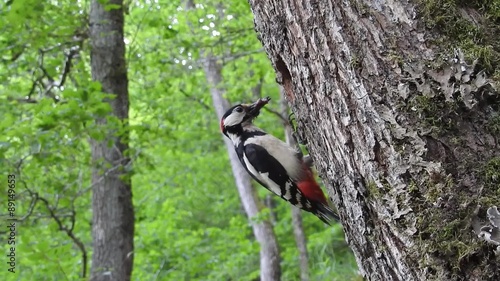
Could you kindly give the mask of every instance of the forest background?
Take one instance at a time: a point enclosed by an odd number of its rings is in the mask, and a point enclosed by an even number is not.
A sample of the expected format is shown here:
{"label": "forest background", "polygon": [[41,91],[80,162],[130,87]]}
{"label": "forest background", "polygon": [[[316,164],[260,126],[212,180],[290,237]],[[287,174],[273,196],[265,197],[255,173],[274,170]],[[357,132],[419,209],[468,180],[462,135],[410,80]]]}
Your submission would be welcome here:
{"label": "forest background", "polygon": [[[17,0],[0,2],[0,169],[2,178],[0,199],[2,260],[1,280],[87,280],[92,257],[91,160],[89,139],[104,139],[103,128],[94,125],[94,119],[108,117],[108,125],[117,130],[130,130],[129,156],[134,160],[126,174],[131,175],[135,213],[135,223],[133,280],[257,280],[259,276],[259,245],[253,236],[251,223],[270,218],[280,247],[282,280],[300,280],[299,252],[294,238],[290,206],[270,196],[264,188],[254,185],[263,207],[258,217],[248,218],[242,208],[215,112],[203,66],[208,52],[222,64],[222,83],[218,86],[225,89],[225,97],[231,104],[253,101],[256,96],[270,96],[273,100],[257,121],[259,126],[284,139],[282,120],[274,113],[281,112],[279,87],[275,81],[275,74],[253,29],[253,18],[247,1],[196,1],[194,9],[188,9],[181,1],[125,1],[125,40],[130,102],[130,125],[125,129],[117,119],[110,116],[110,105],[101,101],[109,96],[102,93],[100,83],[92,82],[88,33],[88,14],[90,1],[51,1]],[[329,228],[312,215],[303,213],[303,229],[307,238],[310,280],[359,280],[355,260],[345,242],[340,223]],[[6,271],[7,231],[3,226],[8,216],[6,174],[16,174],[16,215],[18,219],[16,242],[17,265],[15,274]],[[110,4],[107,9],[117,8]]]}

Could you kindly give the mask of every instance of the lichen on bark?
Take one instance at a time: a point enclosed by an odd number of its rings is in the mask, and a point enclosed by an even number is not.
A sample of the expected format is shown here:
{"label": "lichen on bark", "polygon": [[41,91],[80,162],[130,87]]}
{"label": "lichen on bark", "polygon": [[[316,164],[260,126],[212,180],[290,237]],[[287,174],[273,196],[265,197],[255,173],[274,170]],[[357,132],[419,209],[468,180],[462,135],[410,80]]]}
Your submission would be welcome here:
{"label": "lichen on bark", "polygon": [[[489,23],[498,20],[483,13],[477,3],[467,4],[452,0],[378,1],[357,0],[343,1],[308,1],[298,2],[290,0],[250,1],[255,17],[255,23],[265,49],[277,72],[277,81],[283,85],[299,126],[299,132],[307,141],[310,154],[342,218],[345,231],[363,275],[370,280],[500,280],[499,259],[493,252],[494,246],[480,240],[472,229],[471,221],[476,217],[486,216],[486,210],[493,205],[500,205],[499,182],[494,165],[488,164],[500,157],[498,136],[500,99],[496,80],[498,43],[488,37],[492,27]],[[477,50],[492,50],[492,56],[478,56]],[[454,36],[454,31],[470,31],[477,29],[482,31]],[[450,28],[457,18],[463,18],[457,28]],[[451,19],[443,14],[450,4]],[[489,3],[488,11],[496,11]],[[473,49],[468,42],[476,44]]]}

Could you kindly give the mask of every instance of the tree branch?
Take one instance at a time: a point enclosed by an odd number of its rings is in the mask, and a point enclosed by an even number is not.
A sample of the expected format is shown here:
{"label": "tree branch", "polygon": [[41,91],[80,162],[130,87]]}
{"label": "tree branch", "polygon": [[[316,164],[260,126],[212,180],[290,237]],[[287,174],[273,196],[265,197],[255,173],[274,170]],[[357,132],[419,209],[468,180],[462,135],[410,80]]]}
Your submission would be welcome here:
{"label": "tree branch", "polygon": [[182,89],[179,89],[180,92],[186,97],[191,100],[195,101],[204,107],[205,109],[210,110],[211,110],[211,108],[208,104],[204,103],[202,100],[195,98],[197,97],[192,96],[187,93]]}
{"label": "tree branch", "polygon": [[33,191],[29,189],[27,184],[21,177],[21,166],[25,158],[22,158],[16,166],[16,172],[19,178],[18,182],[22,183],[29,194],[31,195],[32,199],[28,213],[21,219],[23,220],[30,216],[37,202],[40,201],[44,203],[46,207],[49,212],[50,216],[57,224],[60,230],[66,233],[67,235],[80,250],[82,253],[82,272],[81,277],[84,278],[86,277],[88,255],[84,244],[73,232],[76,219],[76,213],[74,210],[74,205],[72,205],[71,213],[70,218],[71,223],[71,227],[69,228],[65,226],[61,219],[61,216],[55,213],[55,211],[50,205],[49,201],[43,197],[40,197],[38,193]]}
{"label": "tree branch", "polygon": [[284,126],[290,126],[290,121],[286,118],[280,113],[279,112],[274,110],[267,107],[263,107],[263,109],[277,116],[282,122]]}
{"label": "tree branch", "polygon": [[74,235],[73,231],[75,222],[75,218],[76,214],[73,209],[71,210],[72,214],[70,218],[71,222],[71,227],[69,228],[61,221],[59,217],[50,206],[50,203],[44,198],[37,195],[39,200],[43,202],[48,210],[50,215],[54,220],[57,224],[60,230],[66,233],[78,247],[82,253],[82,272],[81,277],[84,278],[86,277],[87,265],[87,252],[83,243],[79,238]]}

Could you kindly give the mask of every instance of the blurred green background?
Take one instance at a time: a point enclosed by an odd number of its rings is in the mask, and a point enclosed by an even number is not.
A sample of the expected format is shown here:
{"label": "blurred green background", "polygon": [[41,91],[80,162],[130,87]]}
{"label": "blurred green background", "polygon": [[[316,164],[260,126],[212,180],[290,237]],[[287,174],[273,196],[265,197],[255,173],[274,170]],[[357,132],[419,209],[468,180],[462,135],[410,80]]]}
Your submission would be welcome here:
{"label": "blurred green background", "polygon": [[[254,101],[252,90],[260,86],[262,96],[271,96],[270,109],[279,111],[279,91],[274,72],[253,29],[253,19],[247,0],[211,1],[196,1],[195,9],[186,9],[185,3],[178,1],[126,1],[126,26],[125,24],[130,101],[130,126],[126,127],[110,116],[107,122],[117,130],[130,130],[130,155],[135,161],[130,171],[136,217],[135,252],[133,280],[259,280],[259,246],[253,235],[250,223],[242,209],[203,69],[204,55],[216,56],[222,66],[223,81],[220,86],[226,90],[226,98],[232,103]],[[7,271],[7,229],[1,228],[0,235],[3,255],[0,280],[79,280],[82,267],[82,251],[69,236],[69,231],[83,244],[87,253],[89,269],[92,250],[91,240],[91,177],[89,138],[102,139],[105,133],[92,123],[96,117],[109,116],[109,105],[101,101],[104,97],[99,84],[91,81],[89,43],[87,39],[89,1],[50,1],[17,0],[0,2],[0,178],[2,226],[6,223],[7,174],[17,174],[16,215],[24,220],[17,223],[17,263],[15,275]],[[344,235],[340,224],[328,227],[311,214],[303,212],[304,230],[307,236],[311,280],[360,280],[354,258],[344,241]],[[272,211],[277,217],[274,227],[281,253],[282,280],[299,280],[299,256],[293,235],[290,206],[278,198]],[[282,123],[274,114],[264,111],[256,122],[259,126],[283,139]],[[269,192],[256,184],[260,199],[264,199]],[[269,216],[271,210],[265,209],[257,220]],[[71,56],[71,69],[64,67]]]}

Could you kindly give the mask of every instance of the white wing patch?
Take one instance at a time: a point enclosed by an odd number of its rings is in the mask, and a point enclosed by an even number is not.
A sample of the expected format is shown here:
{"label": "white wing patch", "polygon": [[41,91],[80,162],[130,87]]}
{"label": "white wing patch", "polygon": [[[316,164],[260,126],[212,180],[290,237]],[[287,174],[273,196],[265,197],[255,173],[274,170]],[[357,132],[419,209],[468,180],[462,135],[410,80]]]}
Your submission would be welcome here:
{"label": "white wing patch", "polygon": [[267,134],[265,135],[255,136],[246,140],[245,144],[256,144],[263,147],[267,150],[269,154],[279,161],[285,169],[289,177],[296,181],[302,178],[303,169],[302,168],[302,162],[297,156],[297,151],[296,151],[288,145],[282,141],[271,135]]}
{"label": "white wing patch", "polygon": [[[269,173],[260,173],[255,169],[247,158],[244,154],[243,159],[247,168],[251,174],[252,174],[261,182],[272,192],[279,196],[281,196],[281,187],[269,178]],[[291,199],[291,195],[288,191],[284,196],[284,198],[288,200]],[[289,189],[288,187],[287,190]]]}

